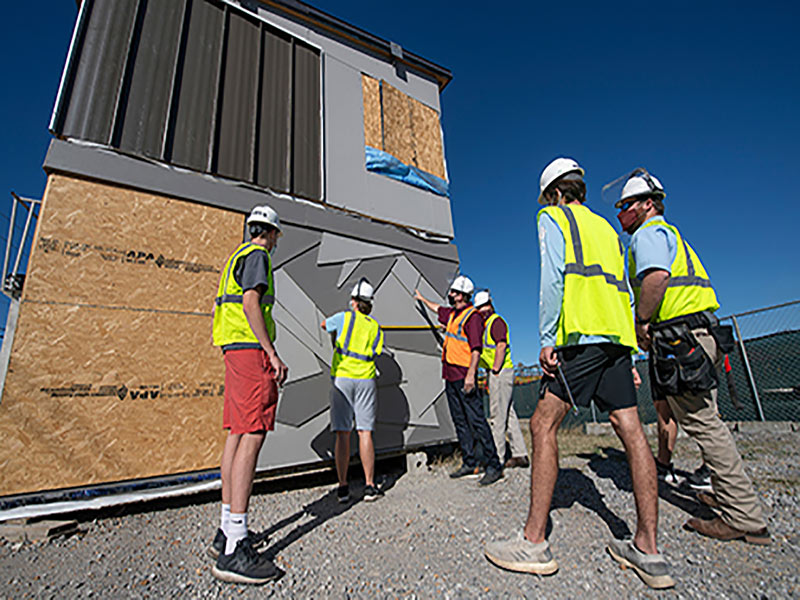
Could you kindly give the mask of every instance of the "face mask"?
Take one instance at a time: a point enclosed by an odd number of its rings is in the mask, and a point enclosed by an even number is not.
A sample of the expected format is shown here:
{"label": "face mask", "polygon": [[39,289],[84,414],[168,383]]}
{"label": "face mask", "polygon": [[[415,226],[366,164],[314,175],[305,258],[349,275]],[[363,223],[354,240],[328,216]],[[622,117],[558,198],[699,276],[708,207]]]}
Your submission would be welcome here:
{"label": "face mask", "polygon": [[274,254],[278,246],[278,240],[276,237],[274,244],[270,250],[269,249],[269,253],[271,257],[275,255]]}
{"label": "face mask", "polygon": [[455,306],[456,302],[455,296],[453,295],[448,295],[447,299],[450,306]]}
{"label": "face mask", "polygon": [[629,231],[638,220],[640,216],[633,205],[626,210],[620,211],[617,216],[623,230],[628,233],[632,233]]}

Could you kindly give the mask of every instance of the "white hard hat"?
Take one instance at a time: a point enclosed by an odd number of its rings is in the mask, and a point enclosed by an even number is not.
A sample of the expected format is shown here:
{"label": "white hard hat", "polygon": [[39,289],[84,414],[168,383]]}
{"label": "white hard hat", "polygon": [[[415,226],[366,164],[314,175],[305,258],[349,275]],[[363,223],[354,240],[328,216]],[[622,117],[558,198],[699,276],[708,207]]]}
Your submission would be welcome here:
{"label": "white hard hat", "polygon": [[569,173],[578,173],[582,178],[584,171],[576,161],[570,158],[561,157],[554,160],[546,166],[541,175],[540,180],[540,194],[538,200],[539,204],[546,204],[544,197],[544,193],[547,188],[551,184],[557,179]]}
{"label": "white hard hat", "polygon": [[451,285],[449,289],[452,291],[463,292],[461,293],[471,294],[474,290],[474,285],[472,281],[467,277],[462,275],[455,278]]}
{"label": "white hard hat", "polygon": [[620,199],[616,204],[618,208],[628,199],[634,197],[642,195],[651,195],[656,197],[662,199],[666,196],[663,186],[659,180],[642,169],[639,173],[635,172],[628,180],[622,189]]}
{"label": "white hard hat", "polygon": [[473,301],[474,306],[478,307],[482,306],[491,302],[491,298],[488,290],[481,290],[475,294]]}
{"label": "white hard hat", "polygon": [[267,205],[253,207],[251,212],[246,221],[247,225],[255,223],[261,223],[269,225],[276,228],[279,231],[281,231],[281,224],[277,212]]}
{"label": "white hard hat", "polygon": [[368,302],[372,302],[374,295],[374,287],[363,277],[355,286],[352,291],[351,296],[353,298],[362,300]]}

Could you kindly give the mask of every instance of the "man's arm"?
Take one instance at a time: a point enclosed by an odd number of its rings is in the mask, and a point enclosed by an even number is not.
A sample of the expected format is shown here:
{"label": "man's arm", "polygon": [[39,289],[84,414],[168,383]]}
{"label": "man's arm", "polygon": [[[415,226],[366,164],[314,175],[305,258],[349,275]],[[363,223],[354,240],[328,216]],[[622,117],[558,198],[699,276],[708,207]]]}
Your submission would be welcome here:
{"label": "man's arm", "polygon": [[438,312],[440,305],[423,297],[419,291],[415,288],[415,294],[414,299],[422,302],[433,312]]}
{"label": "man's arm", "polygon": [[492,370],[495,374],[499,373],[502,367],[504,360],[505,356],[505,352],[508,344],[504,341],[496,343],[496,349],[494,361],[492,368]]}
{"label": "man's arm", "polygon": [[649,322],[663,299],[670,277],[670,272],[660,269],[651,269],[642,275],[642,279],[639,301],[636,311],[636,334],[639,345],[642,350],[648,350],[650,345]]}
{"label": "man's arm", "polygon": [[472,392],[475,388],[476,382],[476,373],[479,362],[481,351],[472,349],[471,354],[470,362],[464,382],[464,392],[468,394]]}
{"label": "man's arm", "polygon": [[269,337],[261,308],[260,301],[263,291],[263,286],[256,287],[258,288],[245,290],[243,296],[243,309],[249,325],[259,343],[266,353],[276,373],[276,379],[279,385],[282,385],[286,379],[288,373],[288,369],[278,356],[276,351]]}
{"label": "man's arm", "polygon": [[539,322],[540,320],[540,364],[544,372],[554,377],[558,363],[555,350],[556,333],[562,305],[564,283],[565,255],[565,241],[563,235],[553,219],[546,214],[542,214],[539,221],[539,234],[541,261]]}

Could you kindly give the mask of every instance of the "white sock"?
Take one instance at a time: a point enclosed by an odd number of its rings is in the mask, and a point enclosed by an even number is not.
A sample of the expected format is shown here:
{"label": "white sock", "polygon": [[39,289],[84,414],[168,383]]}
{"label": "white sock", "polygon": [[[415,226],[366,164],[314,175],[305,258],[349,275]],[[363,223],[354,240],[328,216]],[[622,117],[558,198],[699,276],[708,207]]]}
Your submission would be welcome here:
{"label": "white sock", "polygon": [[220,527],[227,537],[228,534],[229,525],[230,519],[230,504],[224,504],[223,502],[221,510]]}
{"label": "white sock", "polygon": [[231,512],[230,516],[226,545],[225,554],[231,554],[235,550],[236,544],[238,541],[247,537],[247,513],[236,514]]}

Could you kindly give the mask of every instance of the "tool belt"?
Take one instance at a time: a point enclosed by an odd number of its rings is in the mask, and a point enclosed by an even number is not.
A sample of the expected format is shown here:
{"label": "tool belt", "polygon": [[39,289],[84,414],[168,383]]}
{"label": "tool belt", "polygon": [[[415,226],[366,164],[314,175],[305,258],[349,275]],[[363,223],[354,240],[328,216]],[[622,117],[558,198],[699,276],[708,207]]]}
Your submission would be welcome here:
{"label": "tool belt", "polygon": [[687,393],[702,393],[718,388],[718,379],[715,364],[691,331],[704,328],[714,337],[720,353],[727,354],[733,350],[733,334],[731,326],[721,326],[715,315],[709,311],[704,311],[686,315],[650,325],[652,341],[650,352],[650,366],[651,386],[654,399],[663,399],[668,395],[675,396]]}

